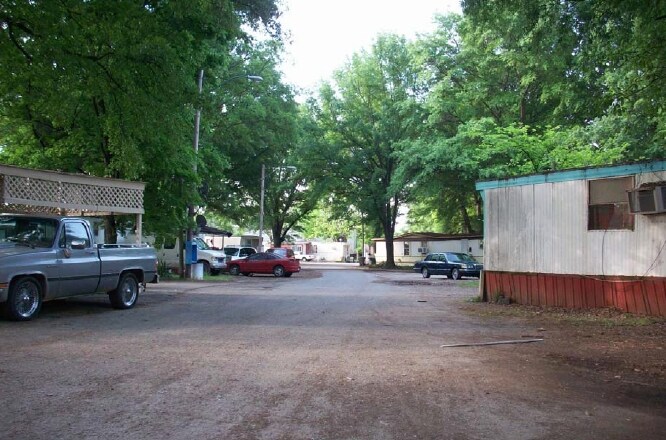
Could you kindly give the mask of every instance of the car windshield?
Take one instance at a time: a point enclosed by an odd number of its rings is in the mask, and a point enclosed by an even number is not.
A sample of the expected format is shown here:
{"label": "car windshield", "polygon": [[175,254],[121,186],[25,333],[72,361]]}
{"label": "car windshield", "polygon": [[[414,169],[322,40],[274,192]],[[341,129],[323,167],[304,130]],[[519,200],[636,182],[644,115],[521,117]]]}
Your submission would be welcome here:
{"label": "car windshield", "polygon": [[476,260],[471,256],[467,254],[461,253],[447,253],[446,256],[449,261],[456,262],[476,262]]}
{"label": "car windshield", "polygon": [[33,247],[48,248],[52,247],[57,231],[58,223],[56,219],[16,216],[6,216],[0,216],[0,243],[11,243]]}

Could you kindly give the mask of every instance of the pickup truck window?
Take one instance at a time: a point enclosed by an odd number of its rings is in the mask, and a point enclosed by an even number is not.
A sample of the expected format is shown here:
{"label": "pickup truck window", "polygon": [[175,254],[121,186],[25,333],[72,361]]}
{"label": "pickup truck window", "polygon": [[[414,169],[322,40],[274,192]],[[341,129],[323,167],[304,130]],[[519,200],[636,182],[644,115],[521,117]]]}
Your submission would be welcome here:
{"label": "pickup truck window", "polygon": [[91,244],[89,236],[87,230],[82,223],[67,222],[69,223],[65,223],[65,228],[63,236],[62,235],[59,243],[61,248],[66,248],[71,247],[72,241],[85,241],[85,247],[89,248]]}
{"label": "pickup truck window", "polygon": [[46,218],[13,216],[7,215],[5,216],[0,216],[0,242],[9,243],[33,247],[51,247],[53,243],[58,225],[57,220]]}

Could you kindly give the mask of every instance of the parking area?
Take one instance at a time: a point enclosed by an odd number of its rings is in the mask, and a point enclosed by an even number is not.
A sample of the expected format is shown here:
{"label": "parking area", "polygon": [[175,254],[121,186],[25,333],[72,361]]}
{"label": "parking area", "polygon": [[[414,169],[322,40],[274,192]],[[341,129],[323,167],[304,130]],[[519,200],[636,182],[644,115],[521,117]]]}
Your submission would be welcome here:
{"label": "parking area", "polygon": [[[476,294],[476,280],[425,279],[416,273],[306,268],[289,279],[269,276],[223,277],[217,282],[166,282],[150,287],[133,310],[113,311],[104,296],[92,296],[46,304],[38,320],[25,323],[0,321],[0,334],[5,342],[0,349],[0,402],[5,411],[0,419],[0,438],[85,438],[374,439],[483,439],[660,438],[666,426],[663,341],[664,325],[654,324],[623,333],[616,328],[582,321],[573,327],[555,315],[469,302]],[[545,340],[535,343],[442,348],[449,344],[518,340],[529,337]],[[624,353],[653,353],[640,359],[641,365],[623,365]],[[642,340],[643,347],[631,347],[631,340]]]}

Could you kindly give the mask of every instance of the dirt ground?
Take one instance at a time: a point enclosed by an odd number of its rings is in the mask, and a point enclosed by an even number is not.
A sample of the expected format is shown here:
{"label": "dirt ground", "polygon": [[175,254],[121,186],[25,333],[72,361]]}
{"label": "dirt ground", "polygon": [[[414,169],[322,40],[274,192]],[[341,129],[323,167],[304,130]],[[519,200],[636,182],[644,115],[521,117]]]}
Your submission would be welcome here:
{"label": "dirt ground", "polygon": [[483,303],[466,304],[462,309],[468,313],[479,317],[500,316],[508,319],[521,321],[534,327],[535,331],[528,335],[521,335],[526,338],[551,338],[559,340],[559,344],[546,346],[537,343],[536,352],[554,363],[568,366],[582,374],[624,386],[649,388],[655,398],[666,399],[666,319],[642,317],[624,313],[615,309],[579,310],[525,306],[516,304],[506,305]]}
{"label": "dirt ground", "polygon": [[[633,315],[614,309],[575,310],[551,307],[539,307],[514,304],[504,305],[493,303],[478,302],[472,297],[469,302],[460,306],[460,310],[471,316],[489,320],[501,318],[505,322],[534,329],[520,337],[528,339],[558,340],[557,344],[534,344],[530,351],[533,356],[546,359],[554,365],[566,366],[581,376],[613,385],[609,390],[616,389],[618,399],[624,397],[645,400],[658,405],[663,404],[666,410],[666,319]],[[414,285],[441,284],[440,280],[416,280],[408,282]],[[474,281],[467,281],[470,287],[474,286]]]}
{"label": "dirt ground", "polygon": [[[5,409],[0,421],[0,438],[171,439],[429,439],[658,439],[666,426],[666,321],[632,316],[610,310],[574,311],[472,302],[478,290],[477,280],[422,279],[418,274],[365,271],[321,271],[312,266],[293,277],[223,277],[212,282],[166,282],[149,287],[134,310],[114,311],[103,295],[47,303],[38,319],[27,323],[0,322],[0,405]],[[544,342],[446,349],[442,344],[543,338]]]}

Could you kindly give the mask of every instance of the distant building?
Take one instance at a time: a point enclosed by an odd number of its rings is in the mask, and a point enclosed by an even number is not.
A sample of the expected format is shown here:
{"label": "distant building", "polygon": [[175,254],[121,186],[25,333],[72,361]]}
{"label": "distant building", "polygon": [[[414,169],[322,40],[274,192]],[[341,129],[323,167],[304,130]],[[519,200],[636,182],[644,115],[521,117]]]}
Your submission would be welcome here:
{"label": "distant building", "polygon": [[575,308],[614,307],[633,313],[666,316],[666,165],[666,160],[647,163],[571,170],[506,179],[478,182],[475,188],[482,192],[484,204],[484,261],[483,294],[486,300],[502,294],[517,303]]}
{"label": "distant building", "polygon": [[[472,255],[481,262],[483,255],[483,236],[476,234],[447,234],[427,232],[416,232],[414,233],[408,233],[394,237],[393,247],[394,251],[394,260],[396,264],[412,264],[423,259],[428,253],[441,252],[460,252]],[[386,262],[387,257],[386,246],[386,242],[384,238],[376,238],[372,239],[375,249],[375,257],[378,263]]]}

